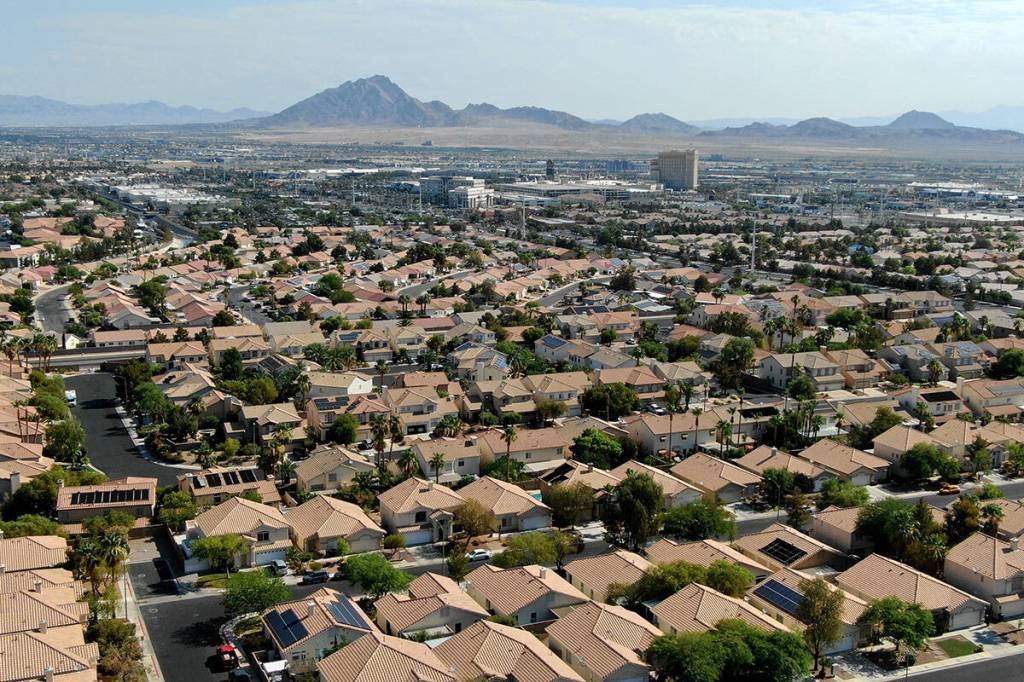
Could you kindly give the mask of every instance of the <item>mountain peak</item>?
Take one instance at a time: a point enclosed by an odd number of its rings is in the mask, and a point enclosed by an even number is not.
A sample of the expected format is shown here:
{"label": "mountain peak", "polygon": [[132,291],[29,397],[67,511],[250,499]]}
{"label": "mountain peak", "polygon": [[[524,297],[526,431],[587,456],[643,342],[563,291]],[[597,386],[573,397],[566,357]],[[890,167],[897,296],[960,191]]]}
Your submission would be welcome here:
{"label": "mountain peak", "polygon": [[699,128],[663,113],[644,113],[635,116],[617,126],[620,130],[640,133],[692,135],[699,132]]}
{"label": "mountain peak", "polygon": [[911,110],[903,114],[888,124],[888,127],[909,130],[940,129],[949,129],[957,126],[934,113],[915,110]]}

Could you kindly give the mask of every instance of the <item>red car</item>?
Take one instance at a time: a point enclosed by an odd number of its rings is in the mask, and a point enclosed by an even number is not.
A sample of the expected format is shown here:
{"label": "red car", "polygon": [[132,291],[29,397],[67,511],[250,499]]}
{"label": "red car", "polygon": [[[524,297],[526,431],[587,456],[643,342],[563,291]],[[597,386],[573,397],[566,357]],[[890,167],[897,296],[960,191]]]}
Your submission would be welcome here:
{"label": "red car", "polygon": [[223,670],[230,670],[238,667],[239,660],[235,646],[228,644],[217,647],[217,655]]}

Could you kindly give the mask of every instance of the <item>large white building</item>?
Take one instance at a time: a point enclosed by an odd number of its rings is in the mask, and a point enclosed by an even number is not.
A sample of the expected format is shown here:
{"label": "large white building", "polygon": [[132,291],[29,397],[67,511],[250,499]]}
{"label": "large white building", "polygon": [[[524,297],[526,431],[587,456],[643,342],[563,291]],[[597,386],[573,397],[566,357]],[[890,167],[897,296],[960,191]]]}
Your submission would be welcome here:
{"label": "large white building", "polygon": [[423,200],[430,204],[456,209],[474,209],[491,207],[494,203],[494,191],[486,187],[483,179],[459,176],[431,176],[421,178],[420,183]]}

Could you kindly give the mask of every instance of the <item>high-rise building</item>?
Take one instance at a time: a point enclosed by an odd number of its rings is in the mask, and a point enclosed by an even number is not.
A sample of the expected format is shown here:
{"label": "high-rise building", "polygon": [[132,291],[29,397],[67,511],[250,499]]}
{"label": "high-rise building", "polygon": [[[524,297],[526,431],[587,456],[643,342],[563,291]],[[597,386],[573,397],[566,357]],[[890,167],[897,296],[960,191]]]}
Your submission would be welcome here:
{"label": "high-rise building", "polygon": [[688,150],[674,150],[662,152],[651,163],[651,171],[652,179],[664,185],[667,189],[680,190],[690,190],[698,188],[698,164],[699,156],[696,149]]}
{"label": "high-rise building", "polygon": [[547,180],[555,180],[555,165],[553,161],[549,159],[546,163],[545,176]]}

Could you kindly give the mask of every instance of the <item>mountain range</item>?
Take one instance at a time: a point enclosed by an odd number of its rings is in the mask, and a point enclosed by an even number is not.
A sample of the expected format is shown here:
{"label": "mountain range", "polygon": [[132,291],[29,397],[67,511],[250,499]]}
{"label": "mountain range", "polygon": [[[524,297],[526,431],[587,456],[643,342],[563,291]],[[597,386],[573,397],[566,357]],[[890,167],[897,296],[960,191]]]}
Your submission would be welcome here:
{"label": "mountain range", "polygon": [[264,112],[241,108],[224,112],[188,106],[173,106],[157,101],[95,105],[82,105],[34,96],[0,95],[0,125],[34,127],[172,125],[220,123],[267,116],[269,112]]}

